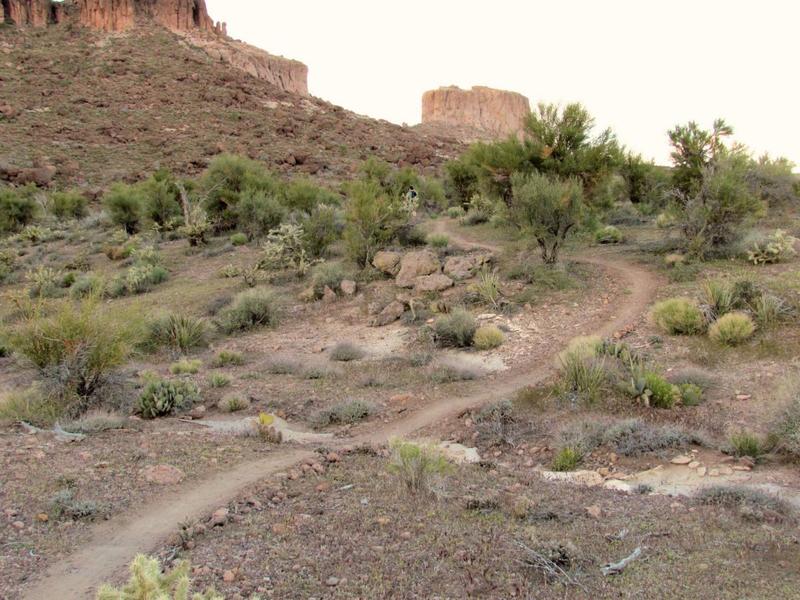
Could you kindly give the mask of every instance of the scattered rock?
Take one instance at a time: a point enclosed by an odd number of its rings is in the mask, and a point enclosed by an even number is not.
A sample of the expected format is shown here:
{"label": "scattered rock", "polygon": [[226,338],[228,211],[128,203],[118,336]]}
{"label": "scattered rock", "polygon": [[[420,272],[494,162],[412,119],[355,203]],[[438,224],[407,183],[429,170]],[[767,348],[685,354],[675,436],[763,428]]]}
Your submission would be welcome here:
{"label": "scattered rock", "polygon": [[602,510],[598,505],[593,505],[585,508],[587,515],[595,519],[599,519],[602,515]]}
{"label": "scattered rock", "polygon": [[348,296],[354,296],[357,290],[357,285],[355,281],[351,280],[343,280],[340,284],[340,289],[342,293]]}
{"label": "scattered rock", "polygon": [[390,324],[398,320],[402,316],[405,311],[405,308],[403,304],[397,301],[393,301],[388,305],[376,316],[374,318],[371,323],[373,326],[380,327]]}
{"label": "scattered rock", "polygon": [[231,583],[232,582],[236,579],[236,575],[235,571],[231,570],[226,570],[223,574],[223,581],[227,583]]}
{"label": "scattered rock", "polygon": [[212,526],[222,526],[226,524],[228,519],[229,514],[229,510],[224,507],[218,509],[212,513],[210,524]]}
{"label": "scattered rock", "polygon": [[400,262],[400,269],[395,282],[399,287],[410,288],[414,286],[418,277],[434,274],[439,272],[441,266],[437,255],[428,250],[410,252],[403,256]]}
{"label": "scattered rock", "polygon": [[159,465],[145,467],[142,471],[142,475],[146,481],[159,485],[173,485],[182,481],[185,476],[181,470],[171,465],[163,464]]}
{"label": "scattered rock", "polygon": [[374,256],[372,263],[374,267],[385,273],[394,277],[400,272],[400,263],[402,256],[399,252],[381,251]]}
{"label": "scattered rock", "polygon": [[418,292],[438,292],[449,288],[454,285],[454,281],[446,275],[440,274],[432,274],[434,275],[420,276],[415,279],[414,289]]}
{"label": "scattered rock", "polygon": [[703,466],[702,466],[697,469],[697,475],[700,477],[705,477],[707,473],[707,468]]}
{"label": "scattered rock", "polygon": [[323,302],[327,303],[331,303],[336,301],[337,297],[336,293],[329,287],[325,286],[322,297]]}
{"label": "scattered rock", "polygon": [[489,255],[467,255],[465,256],[452,256],[447,258],[444,267],[444,273],[453,279],[458,280],[468,279],[474,276],[477,270],[482,266],[490,261]]}
{"label": "scattered rock", "polygon": [[205,406],[201,405],[195,407],[186,414],[191,419],[195,420],[199,420],[204,418],[207,410]]}
{"label": "scattered rock", "polygon": [[338,586],[340,582],[339,578],[332,576],[326,580],[326,585],[329,587],[334,587]]}
{"label": "scattered rock", "polygon": [[603,477],[595,471],[581,470],[576,471],[566,472],[541,471],[541,476],[548,481],[560,481],[567,482],[588,487],[593,487],[602,485],[604,481]]}
{"label": "scattered rock", "polygon": [[454,442],[446,441],[441,443],[438,447],[446,458],[451,461],[458,464],[475,464],[481,461],[480,456],[476,448],[470,448]]}
{"label": "scattered rock", "polygon": [[682,456],[678,456],[672,459],[670,463],[677,465],[688,465],[693,462],[691,457],[683,455]]}

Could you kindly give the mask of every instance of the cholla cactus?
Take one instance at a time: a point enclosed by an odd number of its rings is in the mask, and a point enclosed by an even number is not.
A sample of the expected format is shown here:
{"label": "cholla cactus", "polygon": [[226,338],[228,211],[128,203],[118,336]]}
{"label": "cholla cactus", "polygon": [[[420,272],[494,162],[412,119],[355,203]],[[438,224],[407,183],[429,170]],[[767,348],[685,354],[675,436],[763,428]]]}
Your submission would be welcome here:
{"label": "cholla cactus", "polygon": [[797,239],[789,235],[784,230],[777,230],[776,232],[762,240],[755,241],[748,251],[748,260],[755,265],[771,264],[780,262],[796,254],[794,247]]}
{"label": "cholla cactus", "polygon": [[97,594],[97,600],[225,600],[211,588],[203,593],[197,593],[190,595],[191,582],[188,575],[190,566],[187,561],[182,562],[170,572],[162,573],[158,560],[139,554],[131,565],[131,577],[129,581],[123,588],[119,589],[104,585]]}
{"label": "cholla cactus", "polygon": [[301,277],[305,276],[312,266],[320,261],[311,258],[306,249],[303,228],[297,224],[285,223],[270,231],[262,248],[263,254],[259,264],[262,269],[269,271],[288,269],[295,271],[297,275]]}
{"label": "cholla cactus", "polygon": [[44,297],[50,295],[52,291],[58,288],[60,280],[63,278],[63,273],[54,269],[40,265],[34,270],[27,272],[26,279],[30,285],[30,291],[31,297]]}

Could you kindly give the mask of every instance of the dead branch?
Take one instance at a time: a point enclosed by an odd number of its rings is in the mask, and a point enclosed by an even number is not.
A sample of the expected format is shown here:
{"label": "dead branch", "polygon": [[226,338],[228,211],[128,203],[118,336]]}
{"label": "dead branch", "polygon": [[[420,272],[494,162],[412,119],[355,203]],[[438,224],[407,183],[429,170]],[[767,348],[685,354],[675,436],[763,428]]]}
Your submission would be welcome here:
{"label": "dead branch", "polygon": [[641,556],[643,551],[641,546],[635,549],[630,555],[618,562],[606,565],[600,569],[602,574],[606,576],[621,574],[627,566]]}

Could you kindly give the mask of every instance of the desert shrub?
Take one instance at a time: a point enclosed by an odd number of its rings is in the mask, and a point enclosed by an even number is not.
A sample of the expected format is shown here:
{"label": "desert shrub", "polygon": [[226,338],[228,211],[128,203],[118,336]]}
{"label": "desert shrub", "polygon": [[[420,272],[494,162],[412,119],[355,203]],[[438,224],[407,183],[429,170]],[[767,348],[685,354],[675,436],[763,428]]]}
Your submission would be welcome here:
{"label": "desert shrub", "polygon": [[152,419],[173,414],[177,412],[190,409],[200,398],[199,390],[194,383],[184,380],[171,380],[158,379],[148,381],[138,399],[136,407],[136,413],[146,419]]}
{"label": "desert shrub", "polygon": [[328,366],[320,364],[309,364],[299,370],[299,375],[303,378],[309,380],[318,380],[337,376],[341,373],[339,371]]}
{"label": "desert shrub", "polygon": [[382,190],[380,185],[373,181],[356,181],[348,187],[348,198],[345,208],[345,217],[344,238],[349,257],[361,267],[365,267],[371,263],[376,252],[394,238],[400,229],[408,223],[410,216],[399,201]]}
{"label": "desert shrub", "polygon": [[317,297],[321,297],[326,287],[334,291],[338,290],[343,280],[347,279],[351,275],[342,264],[334,262],[323,262],[312,269],[311,282]]}
{"label": "desert shrub", "polygon": [[800,377],[792,376],[783,382],[777,391],[776,398],[783,407],[771,426],[769,436],[777,452],[795,461],[800,460]]}
{"label": "desert shrub", "polygon": [[59,393],[74,394],[83,399],[91,397],[106,380],[110,373],[125,362],[132,351],[140,331],[136,319],[123,315],[112,315],[101,307],[96,299],[89,299],[79,303],[61,302],[50,313],[44,313],[42,306],[35,306],[23,316],[22,320],[10,333],[8,341],[14,351],[32,363],[48,381],[57,385]]}
{"label": "desert shrub", "polygon": [[402,441],[396,441],[391,444],[391,456],[389,466],[389,471],[397,476],[401,484],[407,492],[414,494],[419,493],[431,493],[433,480],[443,475],[449,471],[449,465],[443,455],[435,448]]}
{"label": "desert shrub", "polygon": [[125,295],[136,295],[148,292],[155,286],[167,280],[169,276],[168,272],[163,266],[144,263],[136,264],[129,268],[123,276],[113,281],[109,288],[109,294],[113,297]]}
{"label": "desert shrub", "polygon": [[569,233],[577,224],[582,210],[583,200],[582,186],[575,180],[560,181],[559,179],[537,173],[528,175],[516,174],[512,177],[512,196],[508,214],[511,222],[536,240],[541,250],[542,261],[546,264],[556,264],[559,252]]}
{"label": "desert shrub", "polygon": [[621,231],[617,227],[609,225],[598,229],[595,233],[595,241],[601,244],[620,244],[623,240],[623,236]]}
{"label": "desert shrub", "polygon": [[457,309],[450,313],[438,318],[435,322],[433,327],[436,340],[440,346],[449,347],[467,347],[471,345],[477,328],[476,322],[473,316],[465,310],[461,309]]}
{"label": "desert shrub", "polygon": [[323,427],[334,424],[354,424],[370,416],[375,410],[373,405],[362,400],[354,400],[338,404],[330,408],[319,411],[314,417],[314,421],[318,426]]}
{"label": "desert shrub", "polygon": [[703,488],[696,496],[700,503],[706,505],[719,506],[731,509],[735,509],[742,518],[756,522],[771,521],[779,521],[792,517],[795,513],[794,509],[785,501],[777,497],[761,491],[741,486],[725,485],[719,485]]}
{"label": "desert shrub", "polygon": [[513,411],[514,411],[512,402],[507,399],[484,406],[475,417],[476,426],[480,434],[487,438],[493,443],[511,443],[511,428],[514,421]]}
{"label": "desert shrub", "polygon": [[680,386],[683,385],[693,385],[699,387],[702,391],[706,391],[712,388],[715,384],[715,380],[714,375],[705,370],[693,367],[688,367],[670,373],[668,379],[672,384]]}
{"label": "desert shrub", "polygon": [[684,383],[677,386],[680,393],[681,403],[684,406],[699,406],[703,401],[703,389],[697,385],[689,383]]}
{"label": "desert shrub", "polygon": [[580,451],[572,447],[563,447],[557,452],[552,461],[551,468],[553,471],[562,472],[571,471],[577,468],[583,457]]}
{"label": "desert shrub", "polygon": [[182,209],[179,198],[179,188],[171,174],[165,170],[159,170],[153,176],[137,185],[142,198],[142,214],[163,229],[169,227],[182,216]]}
{"label": "desert shrub", "polygon": [[341,211],[337,211],[335,207],[327,205],[320,205],[313,208],[310,212],[299,217],[299,221],[304,233],[306,247],[312,258],[322,258],[328,254],[329,247],[341,237],[343,226]]}
{"label": "desert shrub", "polygon": [[568,348],[559,355],[558,360],[560,371],[560,381],[564,393],[591,404],[599,400],[602,393],[605,390],[609,375],[604,361],[596,356],[598,346],[593,344],[600,343],[599,338],[576,338],[569,344]]}
{"label": "desert shrub", "polygon": [[776,296],[767,294],[762,294],[755,302],[752,308],[755,320],[759,328],[764,329],[768,329],[775,326],[792,315],[792,309],[785,301]]}
{"label": "desert shrub", "polygon": [[230,243],[234,246],[242,246],[247,244],[249,240],[247,234],[239,232],[241,233],[235,233],[230,236]]}
{"label": "desert shrub", "polygon": [[79,300],[91,296],[98,296],[102,295],[105,285],[103,280],[98,275],[90,274],[84,274],[77,277],[70,289],[70,294],[73,299]]}
{"label": "desert shrub", "polygon": [[36,187],[30,184],[25,187],[16,189],[0,187],[0,233],[11,233],[16,232],[33,222],[37,214]]}
{"label": "desert shrub", "polygon": [[482,301],[496,310],[499,306],[501,295],[500,278],[497,272],[484,267],[479,272],[477,276],[477,281],[472,285],[470,289],[475,292]]}
{"label": "desert shrub", "polygon": [[81,193],[74,191],[69,191],[65,192],[56,192],[50,195],[49,200],[49,208],[51,213],[58,219],[79,219],[84,217],[88,214],[87,207],[87,200]]}
{"label": "desert shrub", "polygon": [[686,448],[693,444],[703,444],[707,441],[699,434],[687,431],[679,427],[669,426],[651,426],[638,419],[628,419],[610,425],[603,434],[603,443],[607,444],[618,454],[625,456],[636,456],[647,453],[670,449]]}
{"label": "desert shrub", "polygon": [[54,395],[49,394],[38,386],[33,386],[25,390],[10,392],[0,399],[0,422],[25,422],[36,426],[45,427],[51,425],[64,415],[65,409],[64,402]]}
{"label": "desert shrub", "polygon": [[279,375],[288,375],[297,373],[301,371],[302,365],[298,360],[289,357],[278,356],[270,358],[265,367],[265,371],[270,374]]}
{"label": "desert shrub", "polygon": [[703,298],[708,311],[708,321],[713,321],[733,310],[736,306],[736,299],[732,287],[725,282],[717,280],[709,280],[704,283],[702,287]]}
{"label": "desert shrub", "polygon": [[478,328],[475,332],[473,339],[473,344],[475,348],[482,351],[496,348],[502,345],[505,339],[503,332],[495,326],[491,325],[487,325]]}
{"label": "desert shrub", "polygon": [[484,375],[485,371],[482,367],[469,364],[464,364],[453,361],[443,363],[438,365],[431,370],[429,376],[434,383],[441,384],[463,381],[470,381],[478,379]]}
{"label": "desert shrub", "polygon": [[560,353],[557,361],[562,364],[567,358],[574,357],[584,359],[588,359],[599,355],[603,347],[603,340],[598,336],[578,336],[569,341],[565,350]]}
{"label": "desert shrub", "polygon": [[106,431],[123,429],[129,424],[129,420],[127,416],[104,412],[92,412],[80,418],[69,422],[62,426],[62,430],[72,433],[76,433],[88,435],[100,433]]}
{"label": "desert shrub", "polygon": [[222,311],[219,322],[222,330],[229,334],[244,331],[263,326],[272,327],[277,325],[280,313],[279,299],[273,291],[263,288],[256,288],[240,293],[235,297],[231,306]]}
{"label": "desert shrub", "polygon": [[464,209],[460,206],[453,206],[448,208],[446,213],[449,218],[454,219],[460,219],[464,217],[465,213]]}
{"label": "desert shrub", "polygon": [[470,207],[466,212],[461,219],[461,224],[465,226],[474,226],[489,222],[492,215],[489,211],[483,208],[474,207]]}
{"label": "desert shrub", "polygon": [[210,387],[216,389],[223,388],[229,386],[231,382],[230,378],[224,375],[218,373],[214,373],[208,377],[208,383]]}
{"label": "desert shrub", "polygon": [[330,352],[330,358],[332,361],[343,362],[348,362],[360,360],[365,356],[365,352],[357,346],[348,342],[340,342],[334,346]]}
{"label": "desert shrub", "polygon": [[241,353],[233,351],[224,350],[219,352],[212,362],[212,367],[217,368],[222,368],[232,366],[240,366],[245,364],[245,358]]}
{"label": "desert shrub", "polygon": [[432,234],[427,237],[427,244],[435,248],[439,249],[443,249],[449,247],[450,240],[448,236],[444,234]]}
{"label": "desert shrub", "polygon": [[735,346],[744,342],[750,338],[755,331],[755,325],[751,317],[745,313],[741,312],[733,312],[723,316],[714,323],[709,330],[709,337],[713,340],[721,344],[728,346]]}
{"label": "desert shrub", "polygon": [[672,408],[681,398],[680,388],[672,384],[659,374],[643,367],[633,369],[629,389],[632,395],[646,406],[657,408],[668,409]]}
{"label": "desert shrub", "polygon": [[[157,559],[138,554],[130,567],[131,577],[128,583],[120,589],[105,585],[101,587],[97,595],[97,600],[147,600],[151,599],[166,600],[188,600],[191,584],[189,576],[190,566],[188,561],[181,562],[171,572],[163,572]],[[203,594],[194,594],[191,600],[225,600],[222,596],[210,589]]]}
{"label": "desert shrub", "polygon": [[782,230],[778,230],[769,236],[762,236],[757,239],[751,240],[747,252],[747,260],[756,265],[779,263],[788,259],[796,254],[794,247],[797,240]]}
{"label": "desert shrub", "polygon": [[115,224],[123,227],[128,234],[133,234],[139,229],[143,214],[143,194],[138,187],[118,183],[111,186],[103,198],[103,204],[111,220]]}
{"label": "desert shrub", "polygon": [[575,287],[575,281],[566,270],[544,265],[539,265],[535,264],[529,260],[525,260],[513,264],[508,271],[508,277],[513,280],[524,281],[525,283],[533,285],[536,289],[560,291],[573,288]]}
{"label": "desert shrub", "polygon": [[691,300],[684,298],[672,298],[658,303],[654,307],[651,314],[656,325],[665,332],[674,335],[691,335],[701,333],[705,327],[705,320],[701,311]]}
{"label": "desert shrub", "polygon": [[749,457],[753,459],[758,459],[765,451],[765,443],[755,434],[745,430],[740,430],[729,435],[728,442],[730,449],[734,456],[741,457]]}
{"label": "desert shrub", "polygon": [[197,374],[202,366],[202,361],[198,360],[182,359],[170,365],[170,372],[174,375],[190,375]]}
{"label": "desert shrub", "polygon": [[289,210],[310,213],[317,207],[326,205],[335,206],[339,204],[341,199],[339,195],[323,187],[318,186],[312,181],[305,179],[298,179],[293,181],[286,187],[283,198],[286,206]]}
{"label": "desert shrub", "polygon": [[29,285],[28,289],[28,293],[31,298],[57,298],[64,295],[64,291],[62,283],[64,274],[49,267],[39,265],[37,268],[26,273],[26,279]]}
{"label": "desert shrub", "polygon": [[247,189],[240,194],[236,209],[236,216],[238,228],[246,233],[252,238],[262,237],[279,226],[286,216],[286,211],[278,198],[264,190],[255,190]]}
{"label": "desert shrub", "polygon": [[217,406],[223,412],[230,413],[239,412],[248,409],[250,406],[250,401],[246,398],[234,395],[230,395],[222,399]]}
{"label": "desert shrub", "polygon": [[53,516],[56,519],[64,519],[79,520],[93,517],[98,513],[100,509],[97,503],[93,501],[84,501],[78,500],[75,496],[75,491],[70,488],[65,488],[53,495],[50,500],[48,514]]}
{"label": "desert shrub", "polygon": [[145,338],[145,346],[152,350],[163,347],[167,347],[173,350],[186,353],[194,349],[208,346],[209,329],[206,320],[186,315],[168,314],[157,317],[148,323]]}

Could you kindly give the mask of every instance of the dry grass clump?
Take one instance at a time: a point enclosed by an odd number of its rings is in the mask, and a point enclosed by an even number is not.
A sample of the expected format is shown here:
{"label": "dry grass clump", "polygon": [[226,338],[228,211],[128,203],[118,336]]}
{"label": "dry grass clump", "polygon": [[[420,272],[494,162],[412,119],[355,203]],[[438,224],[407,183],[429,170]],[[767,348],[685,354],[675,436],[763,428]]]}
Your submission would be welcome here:
{"label": "dry grass clump", "polygon": [[354,344],[349,342],[339,342],[330,352],[330,360],[338,362],[350,362],[359,360],[365,357],[365,351]]}
{"label": "dry grass clump", "polygon": [[473,338],[473,344],[477,350],[482,350],[480,351],[494,349],[502,345],[505,340],[505,337],[502,331],[497,327],[493,325],[488,325],[477,328]]}

